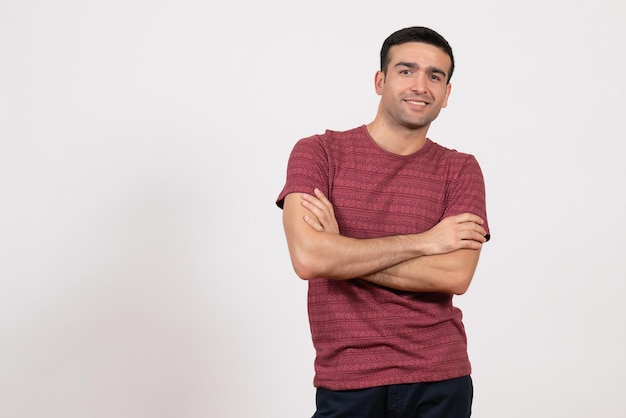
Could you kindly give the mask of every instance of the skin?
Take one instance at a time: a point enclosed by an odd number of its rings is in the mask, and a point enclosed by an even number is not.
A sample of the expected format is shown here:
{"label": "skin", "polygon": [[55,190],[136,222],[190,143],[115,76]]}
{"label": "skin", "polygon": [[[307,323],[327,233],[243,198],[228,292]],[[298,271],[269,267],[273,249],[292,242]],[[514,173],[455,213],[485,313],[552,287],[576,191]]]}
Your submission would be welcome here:
{"label": "skin", "polygon": [[[486,234],[481,217],[467,213],[444,219],[431,229],[422,233],[367,239],[358,239],[342,236],[335,217],[332,204],[317,188],[312,194],[292,193],[286,196],[283,211],[283,223],[293,267],[300,278],[307,280],[321,277],[333,280],[362,279],[397,290],[420,292],[439,292],[462,294],[466,292],[472,279]],[[451,88],[446,76],[452,63],[447,54],[438,48],[424,43],[411,42],[390,48],[390,61],[385,73],[377,71],[374,82],[376,92],[381,98],[376,117],[366,128],[377,144],[388,151],[403,155],[414,153],[425,144],[429,126],[447,104]]]}
{"label": "skin", "polygon": [[374,81],[376,93],[381,97],[376,118],[367,126],[370,134],[381,147],[396,154],[407,155],[415,152],[423,146],[431,123],[447,105],[452,85],[447,83],[448,73],[451,63],[449,56],[442,50],[434,46],[422,43],[411,42],[391,47],[389,52],[390,60],[385,73],[377,70]]}

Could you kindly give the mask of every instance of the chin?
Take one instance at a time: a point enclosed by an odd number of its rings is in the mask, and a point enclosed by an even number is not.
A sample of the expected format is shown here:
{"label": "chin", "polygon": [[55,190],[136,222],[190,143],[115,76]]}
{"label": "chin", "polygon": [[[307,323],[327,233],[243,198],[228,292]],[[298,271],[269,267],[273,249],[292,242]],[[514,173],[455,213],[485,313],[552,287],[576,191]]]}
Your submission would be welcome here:
{"label": "chin", "polygon": [[403,125],[409,129],[413,130],[417,130],[421,129],[428,128],[431,122],[431,120],[420,120],[418,121],[414,120],[404,121]]}

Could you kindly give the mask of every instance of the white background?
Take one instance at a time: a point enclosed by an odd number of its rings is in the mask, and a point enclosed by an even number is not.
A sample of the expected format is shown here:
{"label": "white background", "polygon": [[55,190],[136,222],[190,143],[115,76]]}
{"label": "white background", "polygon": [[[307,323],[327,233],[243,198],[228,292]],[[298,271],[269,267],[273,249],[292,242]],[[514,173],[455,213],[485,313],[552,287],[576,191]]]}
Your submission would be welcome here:
{"label": "white background", "polygon": [[329,129],[348,129],[373,120],[378,100],[372,85],[381,43],[392,31],[411,25],[428,25],[443,34],[452,45],[458,62],[450,102],[430,131],[432,140],[477,156],[486,178],[492,240],[485,248],[470,292],[455,300],[465,313],[475,384],[474,416],[479,418],[552,417],[623,417],[626,409],[626,330],[624,309],[626,234],[624,194],[626,137],[626,13],[620,0],[569,1],[377,2],[264,2],[132,0],[84,1],[2,0],[0,14],[0,417],[150,418],[241,417],[295,418],[311,416],[314,408],[313,355],[306,313],[306,283],[296,278],[289,263],[276,196],[282,187],[288,154],[297,139]]}

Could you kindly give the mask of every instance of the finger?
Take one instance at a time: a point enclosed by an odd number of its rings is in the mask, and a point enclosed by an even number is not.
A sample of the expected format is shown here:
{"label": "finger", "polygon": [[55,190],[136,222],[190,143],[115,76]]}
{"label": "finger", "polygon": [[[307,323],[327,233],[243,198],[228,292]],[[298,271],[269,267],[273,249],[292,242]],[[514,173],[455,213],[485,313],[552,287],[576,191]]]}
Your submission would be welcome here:
{"label": "finger", "polygon": [[330,214],[334,214],[334,211],[332,203],[330,202],[320,189],[316,188],[314,190],[314,194],[325,207],[329,212]]}
{"label": "finger", "polygon": [[487,233],[485,229],[480,225],[474,224],[472,224],[472,226],[469,230],[474,233],[478,234],[484,237]]}
{"label": "finger", "polygon": [[481,233],[482,235],[486,235],[486,231],[482,225],[482,224],[472,221],[466,221],[468,222],[463,222],[459,224],[459,230],[462,231],[475,231]]}
{"label": "finger", "polygon": [[470,213],[462,213],[464,214],[457,215],[456,218],[457,222],[461,223],[468,222],[473,222],[482,225],[484,222],[482,218],[477,215]]}
{"label": "finger", "polygon": [[315,196],[319,199],[326,204],[330,204],[330,202],[319,188],[315,188],[314,191]]}
{"label": "finger", "polygon": [[304,197],[302,203],[303,206],[314,214],[319,220],[321,224],[325,227],[334,219],[334,212],[332,206],[329,201],[326,205],[321,200],[309,195]]}
{"label": "finger", "polygon": [[305,215],[304,218],[303,218],[306,223],[315,229],[315,230],[320,232],[324,231],[324,230],[321,224],[307,215]]}
{"label": "finger", "polygon": [[302,205],[312,213],[318,218],[319,222],[323,224],[328,218],[326,211],[327,210],[326,208],[322,206],[323,207],[318,206],[315,202],[304,201],[303,200]]}
{"label": "finger", "polygon": [[486,242],[486,235],[487,234],[476,231],[469,231],[469,233],[463,236],[462,240],[467,241],[473,241],[478,242],[482,244],[482,243]]}
{"label": "finger", "polygon": [[478,250],[482,248],[482,242],[480,242],[472,240],[466,240],[462,242],[461,247],[461,248],[465,249],[469,249]]}
{"label": "finger", "polygon": [[315,196],[304,193],[302,194],[303,204],[308,208],[312,207],[316,207],[321,210],[325,210],[327,209],[327,205],[322,201]]}

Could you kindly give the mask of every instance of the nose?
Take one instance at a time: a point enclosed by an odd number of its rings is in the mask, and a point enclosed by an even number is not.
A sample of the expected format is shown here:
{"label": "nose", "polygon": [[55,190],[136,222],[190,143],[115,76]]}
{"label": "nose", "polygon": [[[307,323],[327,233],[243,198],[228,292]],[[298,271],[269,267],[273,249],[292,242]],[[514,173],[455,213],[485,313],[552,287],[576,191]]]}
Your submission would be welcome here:
{"label": "nose", "polygon": [[420,72],[420,73],[415,74],[413,81],[412,88],[413,91],[418,94],[422,94],[427,92],[426,84],[426,75]]}

